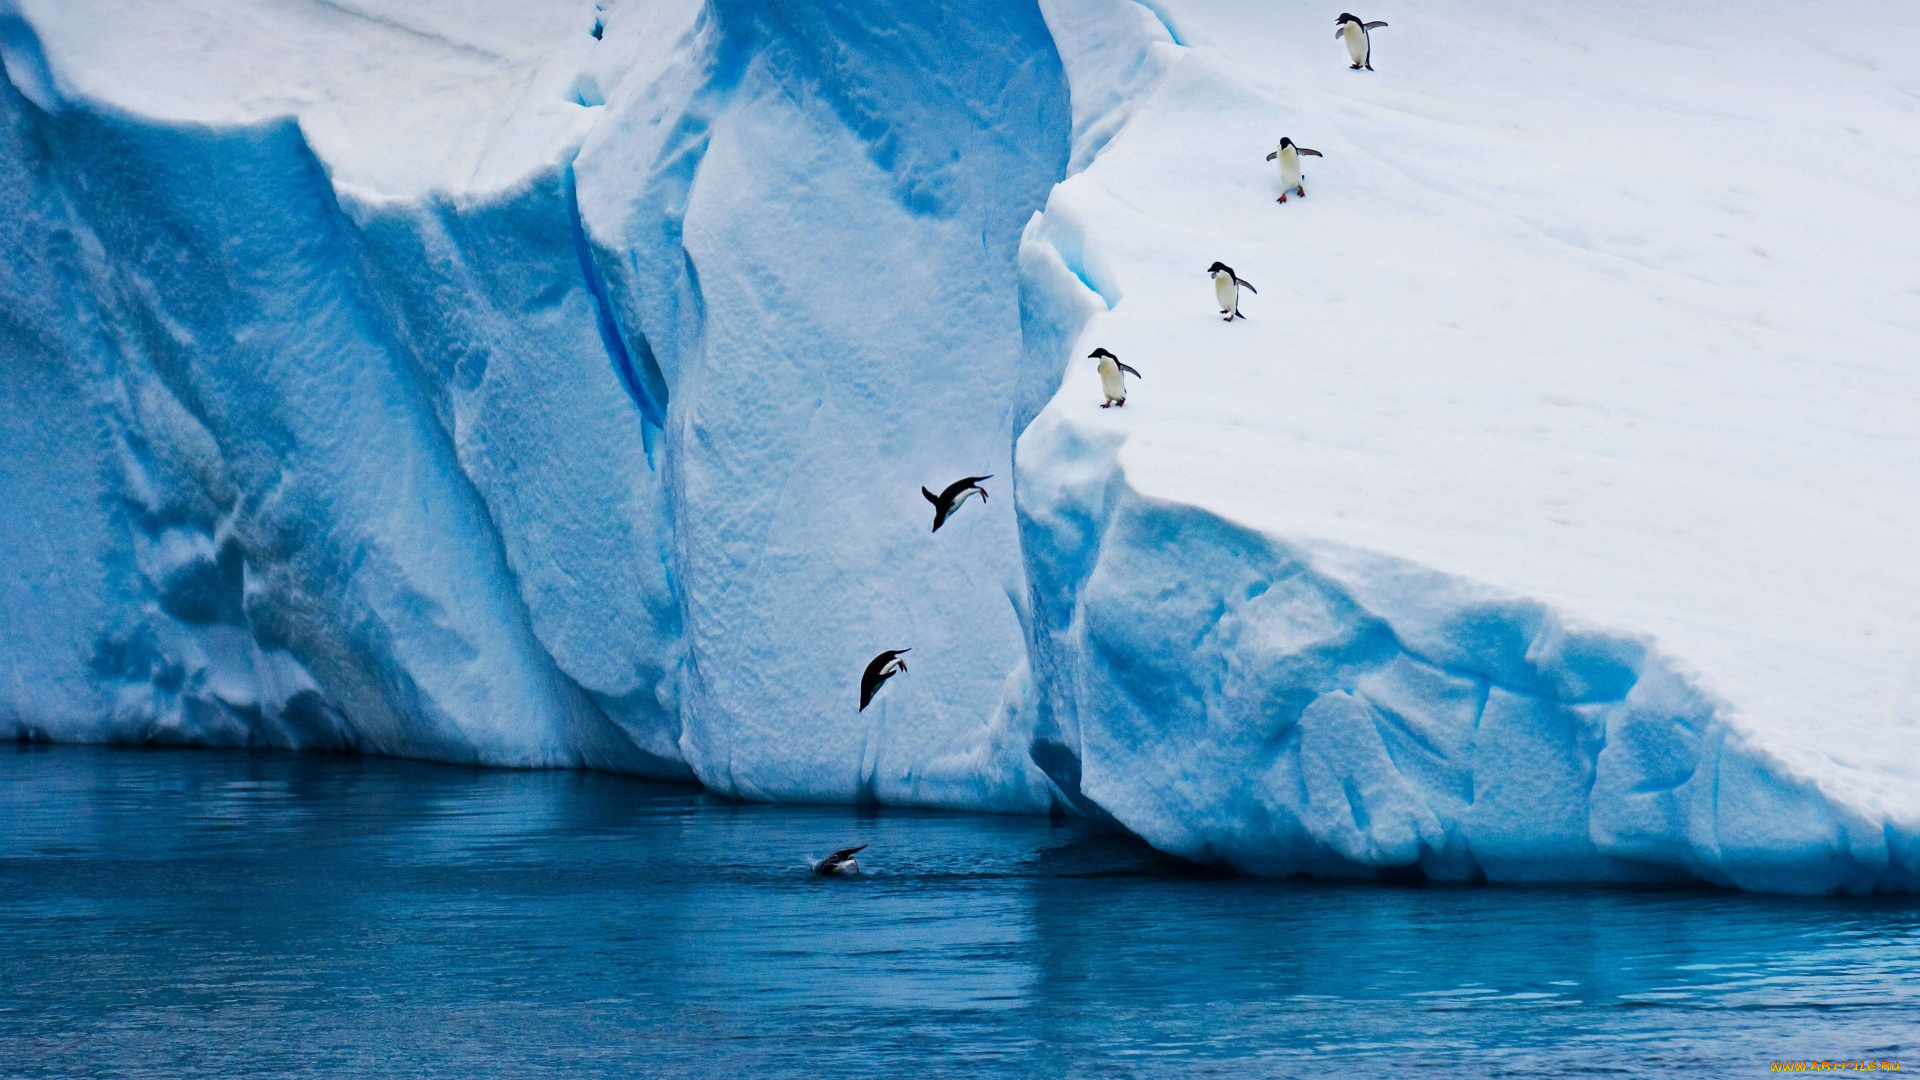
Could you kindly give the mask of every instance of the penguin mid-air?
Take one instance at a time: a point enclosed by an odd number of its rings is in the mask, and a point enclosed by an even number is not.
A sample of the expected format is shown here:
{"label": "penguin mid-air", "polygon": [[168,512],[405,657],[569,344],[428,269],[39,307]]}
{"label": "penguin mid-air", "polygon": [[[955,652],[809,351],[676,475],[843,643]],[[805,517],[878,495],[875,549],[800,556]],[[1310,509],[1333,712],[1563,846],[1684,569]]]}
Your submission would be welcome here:
{"label": "penguin mid-air", "polygon": [[924,497],[934,506],[935,514],[932,531],[936,533],[958,508],[970,497],[977,494],[983,502],[987,501],[987,493],[978,483],[993,477],[989,475],[966,477],[949,485],[937,496],[923,486]]}
{"label": "penguin mid-air", "polygon": [[869,845],[863,844],[858,846],[837,850],[825,858],[817,861],[810,861],[813,874],[821,876],[858,875],[863,871],[854,855]]}
{"label": "penguin mid-air", "polygon": [[1231,322],[1236,318],[1245,319],[1238,309],[1238,290],[1242,288],[1257,295],[1257,290],[1250,283],[1238,278],[1232,268],[1216,260],[1207,271],[1213,280],[1215,294],[1225,321]]}
{"label": "penguin mid-air", "polygon": [[1119,361],[1116,356],[1103,348],[1098,348],[1088,355],[1099,360],[1098,370],[1105,399],[1100,408],[1108,408],[1114,405],[1125,406],[1126,396],[1123,373],[1131,374],[1137,378],[1141,377],[1138,371]]}
{"label": "penguin mid-air", "polygon": [[1267,156],[1266,161],[1277,161],[1281,180],[1281,193],[1277,201],[1283,203],[1287,201],[1288,192],[1295,192],[1304,199],[1303,173],[1300,159],[1302,155],[1324,157],[1319,151],[1297,146],[1287,136],[1280,139],[1279,147]]}
{"label": "penguin mid-air", "polygon": [[906,671],[907,667],[900,656],[911,649],[886,650],[873,658],[866,667],[861,682],[859,711],[864,711],[883,684],[894,675]]}
{"label": "penguin mid-air", "polygon": [[1336,21],[1336,35],[1345,45],[1351,60],[1351,70],[1373,70],[1370,61],[1370,29],[1387,27],[1384,21],[1363,22],[1350,13],[1342,13]]}

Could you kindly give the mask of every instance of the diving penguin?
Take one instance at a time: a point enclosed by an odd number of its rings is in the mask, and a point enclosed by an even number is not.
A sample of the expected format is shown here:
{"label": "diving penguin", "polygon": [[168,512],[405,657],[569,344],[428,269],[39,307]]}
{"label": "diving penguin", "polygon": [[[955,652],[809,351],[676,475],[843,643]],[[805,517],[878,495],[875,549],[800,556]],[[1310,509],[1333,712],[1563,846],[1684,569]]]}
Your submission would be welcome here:
{"label": "diving penguin", "polygon": [[979,486],[980,482],[992,477],[989,475],[966,477],[949,485],[937,496],[923,486],[923,495],[935,507],[935,516],[932,531],[937,532],[953,513],[970,497],[977,494],[983,502],[987,501],[987,493]]}
{"label": "diving penguin", "polygon": [[1207,271],[1213,280],[1215,294],[1225,321],[1231,322],[1234,318],[1246,319],[1238,310],[1238,289],[1243,288],[1257,295],[1257,290],[1250,283],[1238,278],[1232,268],[1216,260]]}
{"label": "diving penguin", "polygon": [[812,863],[812,873],[821,876],[859,875],[862,871],[860,865],[854,855],[869,845],[863,844],[858,846],[837,850],[824,859]]}
{"label": "diving penguin", "polygon": [[904,672],[908,669],[900,656],[909,649],[883,651],[870,661],[862,675],[859,711],[864,711],[883,684],[895,674]]}
{"label": "diving penguin", "polygon": [[1101,407],[1108,408],[1114,405],[1125,406],[1126,392],[1122,373],[1129,373],[1137,378],[1141,377],[1138,371],[1119,361],[1116,356],[1103,348],[1098,348],[1088,355],[1099,360],[1098,368],[1105,400]]}
{"label": "diving penguin", "polygon": [[1388,26],[1384,21],[1362,22],[1355,16],[1349,13],[1342,13],[1336,21],[1336,37],[1343,41],[1352,61],[1351,69],[1356,70],[1360,69],[1373,70],[1370,61],[1370,29]]}
{"label": "diving penguin", "polygon": [[1280,140],[1278,148],[1267,156],[1266,161],[1277,161],[1281,180],[1281,193],[1277,201],[1285,204],[1289,190],[1297,192],[1300,197],[1304,197],[1303,176],[1300,159],[1301,155],[1324,157],[1319,151],[1297,146],[1286,136]]}

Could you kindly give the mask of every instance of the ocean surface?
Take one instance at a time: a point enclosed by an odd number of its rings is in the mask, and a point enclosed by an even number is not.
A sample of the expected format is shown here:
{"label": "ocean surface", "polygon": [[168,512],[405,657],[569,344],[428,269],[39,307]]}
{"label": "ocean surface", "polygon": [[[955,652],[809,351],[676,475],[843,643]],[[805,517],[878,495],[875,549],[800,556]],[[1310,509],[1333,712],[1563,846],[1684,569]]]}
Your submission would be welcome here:
{"label": "ocean surface", "polygon": [[[1920,1069],[1920,898],[1791,899],[1706,890],[1455,888],[1254,880],[1201,872],[1088,821],[828,807],[740,805],[682,787],[588,773],[498,771],[332,756],[5,746],[0,749],[0,1071],[5,1077],[769,1077],[792,1076],[1276,1077],[1346,1075],[1762,1075],[1776,1060],[1885,1060]],[[805,859],[862,841],[867,875],[854,881],[811,878]]]}

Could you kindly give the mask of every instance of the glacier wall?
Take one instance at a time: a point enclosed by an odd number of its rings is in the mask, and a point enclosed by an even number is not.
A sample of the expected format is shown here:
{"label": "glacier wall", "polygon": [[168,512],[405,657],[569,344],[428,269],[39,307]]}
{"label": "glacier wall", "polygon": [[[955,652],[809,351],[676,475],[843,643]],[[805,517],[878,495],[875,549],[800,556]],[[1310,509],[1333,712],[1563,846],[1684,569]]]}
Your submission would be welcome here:
{"label": "glacier wall", "polygon": [[[1125,250],[1079,180],[1192,64],[1178,13],[1125,0],[814,5],[749,3],[389,4],[360,0],[299,10],[223,0],[162,15],[114,0],[0,1],[0,546],[0,734],[22,739],[324,748],[504,765],[593,767],[690,780],[737,797],[1105,814],[1165,850],[1254,872],[1512,881],[1689,879],[1778,891],[1912,890],[1920,863],[1920,821],[1796,774],[1645,635],[1578,624],[1546,604],[1385,553],[1266,532],[1130,484],[1116,433],[1078,418],[1074,369],[1088,327],[1131,292]],[[920,488],[983,472],[991,493],[934,536]],[[911,671],[858,713],[857,673],[877,650],[909,645]],[[164,58],[207,53],[213,74]]]}
{"label": "glacier wall", "polygon": [[[686,778],[750,797],[1046,805],[1037,774],[985,759],[984,734],[1021,649],[1017,552],[1007,499],[930,539],[919,489],[956,468],[1011,477],[1010,395],[1021,347],[1013,258],[1021,227],[1065,166],[1066,88],[1036,7],[873,5],[856,15],[720,4],[615,8],[575,27],[560,56],[531,77],[571,98],[547,144],[490,147],[524,173],[450,192],[317,157],[309,115],[228,125],[143,117],[56,87],[34,25],[8,11],[7,173],[10,450],[8,623],[6,728],[21,737],[326,747],[506,764],[583,765]],[[929,658],[871,715],[840,709],[866,656],[905,635]],[[86,13],[44,12],[54,34]]]}
{"label": "glacier wall", "polygon": [[1194,508],[1138,495],[1115,463],[1116,444],[1046,415],[1021,437],[1021,533],[1033,575],[1032,650],[1039,683],[1034,754],[1063,792],[1106,813],[1162,850],[1251,872],[1449,881],[1705,881],[1770,892],[1911,891],[1920,861],[1920,836],[1833,801],[1756,750],[1719,720],[1715,705],[1640,640],[1570,627],[1548,609],[1375,553],[1291,545]]}

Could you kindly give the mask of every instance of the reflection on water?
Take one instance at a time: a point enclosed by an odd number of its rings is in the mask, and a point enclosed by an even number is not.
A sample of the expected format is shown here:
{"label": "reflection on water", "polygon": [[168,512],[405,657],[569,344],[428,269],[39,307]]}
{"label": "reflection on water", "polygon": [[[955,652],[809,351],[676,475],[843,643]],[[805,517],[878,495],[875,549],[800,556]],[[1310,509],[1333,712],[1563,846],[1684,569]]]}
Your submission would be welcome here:
{"label": "reflection on water", "polygon": [[[743,806],[681,788],[595,774],[488,771],[337,757],[5,747],[0,767],[0,1076],[775,1076],[779,1075],[1318,1076],[1350,1066],[1407,1074],[1532,1075],[1577,1070],[1645,1075],[1762,1073],[1772,1058],[1920,1058],[1920,903],[1905,899],[1799,901],[1706,891],[1456,889],[1259,881],[1200,874],[1086,822],[841,808]],[[864,840],[865,879],[824,881],[805,874],[806,857]]]}

